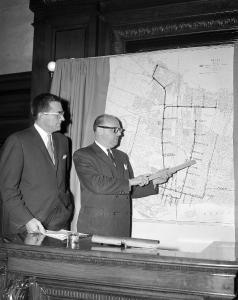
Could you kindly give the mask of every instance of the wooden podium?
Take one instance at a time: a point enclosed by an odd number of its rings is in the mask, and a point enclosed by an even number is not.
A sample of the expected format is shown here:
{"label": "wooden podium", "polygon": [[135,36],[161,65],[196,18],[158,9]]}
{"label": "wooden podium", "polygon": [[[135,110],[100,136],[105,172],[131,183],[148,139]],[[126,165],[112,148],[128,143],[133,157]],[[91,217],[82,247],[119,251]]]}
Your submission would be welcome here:
{"label": "wooden podium", "polygon": [[185,299],[190,300],[237,299],[237,279],[238,263],[235,253],[235,243],[214,242],[200,253],[193,253],[162,249],[124,248],[91,243],[91,238],[84,238],[76,243],[45,238],[41,245],[27,245],[16,235],[12,240],[4,240],[0,246],[0,270],[2,270],[0,288],[3,294],[4,289],[15,282],[29,282],[30,292],[27,299],[38,299],[32,296],[36,290],[41,293],[40,299],[52,299],[123,300],[146,300],[159,299],[164,300]]}

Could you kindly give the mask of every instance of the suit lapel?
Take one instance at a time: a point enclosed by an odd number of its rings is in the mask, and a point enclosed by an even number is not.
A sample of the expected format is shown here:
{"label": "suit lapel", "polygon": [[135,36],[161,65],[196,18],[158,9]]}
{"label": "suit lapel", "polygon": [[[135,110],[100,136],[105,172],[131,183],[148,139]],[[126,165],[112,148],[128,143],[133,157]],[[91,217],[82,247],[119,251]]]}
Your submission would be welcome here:
{"label": "suit lapel", "polygon": [[119,152],[114,149],[112,149],[112,152],[115,160],[116,166],[116,168],[113,164],[111,160],[103,150],[95,143],[93,143],[92,146],[93,150],[99,159],[103,160],[111,169],[114,174],[118,176],[124,176],[124,166],[123,162],[118,154]]}
{"label": "suit lapel", "polygon": [[118,150],[112,149],[112,151],[116,165],[117,167],[116,166],[117,171],[120,175],[121,176],[123,175],[124,171],[124,165],[122,160],[121,160],[119,155],[117,154],[120,152],[116,151]]}
{"label": "suit lapel", "polygon": [[40,135],[37,130],[36,130],[34,126],[31,127],[31,132],[34,144],[36,144],[45,157],[49,162],[50,163],[51,163],[53,167],[54,165],[51,158],[45,145]]}
{"label": "suit lapel", "polygon": [[96,143],[93,143],[92,146],[93,150],[97,156],[98,157],[102,160],[109,166],[115,168],[109,157],[107,155]]}

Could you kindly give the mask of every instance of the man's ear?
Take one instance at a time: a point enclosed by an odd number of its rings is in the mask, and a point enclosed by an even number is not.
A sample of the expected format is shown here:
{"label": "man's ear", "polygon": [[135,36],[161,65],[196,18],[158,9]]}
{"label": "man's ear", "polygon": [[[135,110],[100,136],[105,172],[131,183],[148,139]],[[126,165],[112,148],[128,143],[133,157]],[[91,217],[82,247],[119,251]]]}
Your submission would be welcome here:
{"label": "man's ear", "polygon": [[104,131],[103,128],[97,127],[96,132],[96,134],[100,136],[103,135]]}
{"label": "man's ear", "polygon": [[39,112],[37,115],[37,119],[41,119],[43,115],[42,112]]}

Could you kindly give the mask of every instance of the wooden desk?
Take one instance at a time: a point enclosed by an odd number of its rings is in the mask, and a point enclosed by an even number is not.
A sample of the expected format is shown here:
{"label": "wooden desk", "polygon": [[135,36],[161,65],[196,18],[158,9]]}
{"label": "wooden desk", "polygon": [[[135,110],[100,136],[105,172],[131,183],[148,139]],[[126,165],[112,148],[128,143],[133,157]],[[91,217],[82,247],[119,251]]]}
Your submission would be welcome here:
{"label": "wooden desk", "polygon": [[[33,278],[42,292],[49,297],[46,299],[79,299],[106,300],[165,299],[214,300],[237,299],[237,289],[236,285],[238,265],[235,253],[235,244],[214,242],[200,253],[193,253],[160,249],[156,250],[140,249],[122,249],[118,247],[109,247],[91,243],[90,238],[81,239],[78,244],[70,245],[75,249],[69,248],[69,243],[48,238],[45,238],[40,246],[32,245],[27,245],[16,235],[10,242],[0,244],[0,256],[1,266],[6,266],[6,277],[8,284],[11,280]],[[4,288],[4,281],[2,279],[0,288]]]}

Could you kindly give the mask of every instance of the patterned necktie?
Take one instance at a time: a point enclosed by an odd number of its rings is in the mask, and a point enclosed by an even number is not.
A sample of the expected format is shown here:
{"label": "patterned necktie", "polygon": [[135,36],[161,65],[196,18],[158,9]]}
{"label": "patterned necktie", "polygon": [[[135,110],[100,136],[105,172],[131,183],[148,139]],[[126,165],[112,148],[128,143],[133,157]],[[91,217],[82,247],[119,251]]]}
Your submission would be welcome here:
{"label": "patterned necktie", "polygon": [[112,162],[115,167],[116,167],[116,164],[113,156],[110,149],[107,149],[108,156]]}
{"label": "patterned necktie", "polygon": [[52,160],[53,164],[55,164],[54,153],[54,151],[52,139],[52,135],[50,133],[48,136],[47,145],[47,149]]}

